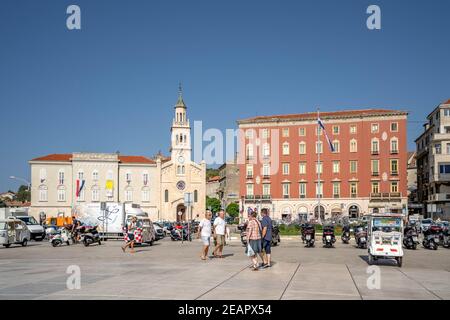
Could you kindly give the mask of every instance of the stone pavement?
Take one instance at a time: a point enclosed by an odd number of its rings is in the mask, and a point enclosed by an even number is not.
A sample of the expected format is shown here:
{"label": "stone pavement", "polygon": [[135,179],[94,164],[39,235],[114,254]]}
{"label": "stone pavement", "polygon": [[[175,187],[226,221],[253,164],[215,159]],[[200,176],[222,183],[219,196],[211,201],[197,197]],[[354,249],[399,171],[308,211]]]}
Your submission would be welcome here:
{"label": "stone pavement", "polygon": [[[225,259],[199,260],[200,241],[196,240],[190,243],[173,242],[168,239],[161,240],[153,246],[138,247],[136,254],[122,253],[119,247],[122,243],[118,241],[108,241],[99,246],[87,247],[76,245],[54,248],[47,242],[31,242],[28,247],[0,248],[0,299],[212,299],[357,299],[450,299],[450,249],[440,248],[436,251],[428,250],[421,247],[415,251],[405,251],[403,268],[398,268],[394,262],[386,261],[379,262],[381,283],[379,289],[369,289],[367,285],[368,277],[366,251],[355,247],[353,242],[346,246],[338,240],[335,248],[324,248],[319,244],[314,248],[305,248],[298,239],[283,239],[281,245],[273,249],[274,263],[272,268],[253,272],[248,268],[250,264],[239,241],[232,241],[225,249]],[[69,276],[66,272],[69,265],[78,265],[81,271],[81,289],[67,290],[66,282]]]}

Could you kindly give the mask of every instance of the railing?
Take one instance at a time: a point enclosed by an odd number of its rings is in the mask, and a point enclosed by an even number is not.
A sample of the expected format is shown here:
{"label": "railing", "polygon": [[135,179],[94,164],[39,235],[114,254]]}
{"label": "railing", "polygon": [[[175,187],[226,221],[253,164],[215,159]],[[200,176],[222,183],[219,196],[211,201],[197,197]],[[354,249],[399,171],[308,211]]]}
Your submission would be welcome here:
{"label": "railing", "polygon": [[393,193],[370,193],[369,197],[370,199],[370,201],[394,201],[396,202],[401,201],[401,193],[395,192]]}
{"label": "railing", "polygon": [[377,150],[371,150],[371,154],[374,155],[378,155],[379,153],[379,151]]}

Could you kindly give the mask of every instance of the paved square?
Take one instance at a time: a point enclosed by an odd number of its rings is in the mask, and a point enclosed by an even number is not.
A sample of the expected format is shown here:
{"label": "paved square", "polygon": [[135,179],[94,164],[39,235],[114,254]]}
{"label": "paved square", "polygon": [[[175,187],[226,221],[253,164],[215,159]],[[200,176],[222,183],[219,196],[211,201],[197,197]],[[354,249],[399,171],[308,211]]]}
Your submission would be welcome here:
{"label": "paved square", "polygon": [[[201,244],[198,240],[189,243],[173,242],[166,238],[152,246],[138,247],[135,254],[123,253],[120,249],[121,241],[108,241],[99,246],[87,247],[76,245],[54,248],[47,242],[31,242],[28,247],[0,248],[0,299],[221,299],[363,299],[450,299],[450,250],[440,247],[438,251],[427,250],[421,247],[415,251],[405,250],[404,265],[401,269],[389,261],[379,261],[381,276],[381,289],[371,289],[366,286],[368,277],[366,251],[355,247],[353,241],[348,246],[337,241],[335,248],[324,248],[318,243],[315,248],[305,248],[297,238],[282,239],[282,243],[273,249],[274,264],[272,268],[255,272],[248,268],[250,264],[239,241],[234,240],[224,248],[225,258],[201,261],[199,255]],[[66,271],[69,265],[78,265],[81,270],[81,290],[67,290],[66,282],[69,275]]]}

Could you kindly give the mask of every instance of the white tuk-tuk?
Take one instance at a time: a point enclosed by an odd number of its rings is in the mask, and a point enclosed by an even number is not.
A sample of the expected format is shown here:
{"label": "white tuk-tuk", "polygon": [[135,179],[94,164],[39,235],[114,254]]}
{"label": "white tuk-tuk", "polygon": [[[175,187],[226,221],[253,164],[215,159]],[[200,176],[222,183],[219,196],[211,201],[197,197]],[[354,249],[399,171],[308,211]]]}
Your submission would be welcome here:
{"label": "white tuk-tuk", "polygon": [[395,259],[400,268],[402,265],[403,251],[402,247],[403,227],[403,215],[399,214],[393,214],[385,213],[383,214],[374,214],[370,216],[368,228],[368,238],[369,242],[368,251],[368,260],[369,264],[373,264],[373,262],[379,259]]}
{"label": "white tuk-tuk", "polygon": [[25,223],[22,221],[14,217],[10,217],[4,220],[0,220],[0,244],[7,248],[14,244],[20,244],[25,247],[30,239],[30,232]]}

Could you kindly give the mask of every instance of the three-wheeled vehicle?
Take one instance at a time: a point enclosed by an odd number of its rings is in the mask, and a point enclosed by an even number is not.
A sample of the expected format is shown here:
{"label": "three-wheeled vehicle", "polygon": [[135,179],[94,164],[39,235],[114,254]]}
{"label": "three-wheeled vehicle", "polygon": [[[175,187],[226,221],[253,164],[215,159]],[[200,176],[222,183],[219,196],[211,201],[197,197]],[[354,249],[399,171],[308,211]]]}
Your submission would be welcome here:
{"label": "three-wheeled vehicle", "polygon": [[14,217],[10,217],[4,220],[0,220],[0,244],[7,248],[14,244],[20,244],[25,247],[30,239],[30,232],[24,222]]}
{"label": "three-wheeled vehicle", "polygon": [[[133,217],[137,218],[136,226],[137,226],[136,230],[134,231],[134,235],[135,245],[145,244],[153,245],[153,243],[156,239],[156,233],[151,219],[145,216],[132,216],[130,215],[126,221],[127,225]],[[124,236],[126,243],[128,240],[128,234],[124,231]]]}
{"label": "three-wheeled vehicle", "polygon": [[403,225],[403,215],[397,214],[383,213],[385,214],[374,214],[369,217],[368,234],[369,243],[368,250],[368,262],[370,264],[379,259],[395,259],[400,268],[402,265],[403,251],[402,247]]}

